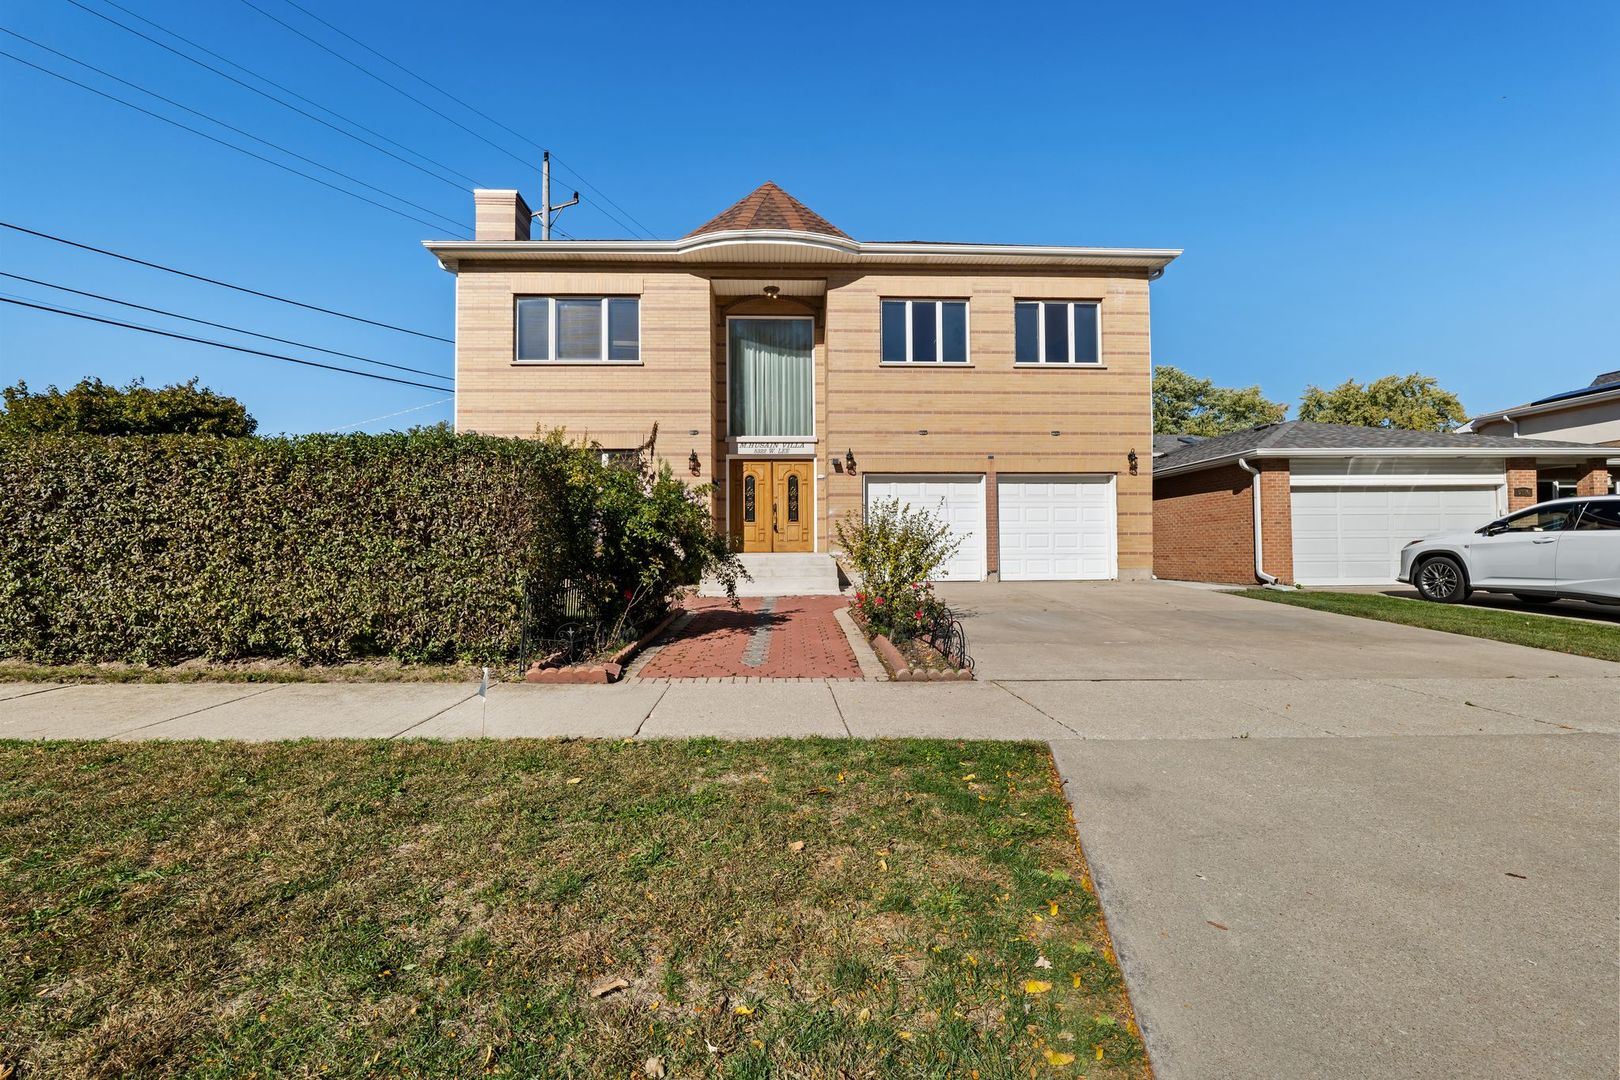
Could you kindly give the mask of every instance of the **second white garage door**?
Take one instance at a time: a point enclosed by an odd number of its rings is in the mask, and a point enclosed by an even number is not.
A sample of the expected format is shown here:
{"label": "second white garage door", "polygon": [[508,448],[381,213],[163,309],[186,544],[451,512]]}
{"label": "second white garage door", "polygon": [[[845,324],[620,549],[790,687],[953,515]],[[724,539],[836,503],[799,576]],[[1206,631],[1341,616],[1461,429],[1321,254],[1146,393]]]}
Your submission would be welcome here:
{"label": "second white garage door", "polygon": [[998,479],[999,567],[1001,580],[1043,580],[1110,579],[1116,577],[1116,507],[1112,476],[1047,475],[1043,476],[1004,476]]}
{"label": "second white garage door", "polygon": [[1394,582],[1399,565],[1399,551],[1408,541],[1439,532],[1475,529],[1499,515],[1497,486],[1460,487],[1297,487],[1292,493],[1293,560],[1296,579],[1302,585],[1384,584]]}
{"label": "second white garage door", "polygon": [[950,524],[954,536],[962,541],[955,555],[945,566],[938,578],[951,581],[983,580],[986,574],[984,477],[980,475],[908,474],[872,474],[865,477],[865,495],[867,506],[877,500],[898,499],[902,504],[929,510]]}

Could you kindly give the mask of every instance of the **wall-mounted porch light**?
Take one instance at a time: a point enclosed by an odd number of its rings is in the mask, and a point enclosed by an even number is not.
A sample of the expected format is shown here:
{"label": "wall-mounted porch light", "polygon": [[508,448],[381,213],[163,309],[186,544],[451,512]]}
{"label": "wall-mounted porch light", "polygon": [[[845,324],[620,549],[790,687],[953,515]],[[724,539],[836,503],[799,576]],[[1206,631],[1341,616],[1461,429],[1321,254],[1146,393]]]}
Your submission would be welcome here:
{"label": "wall-mounted porch light", "polygon": [[688,464],[691,474],[695,476],[700,475],[701,467],[701,462],[695,449],[693,449],[689,455]]}
{"label": "wall-mounted porch light", "polygon": [[775,300],[779,298],[780,294],[780,287],[775,285],[769,285],[764,287],[763,292],[766,297],[771,300]]}
{"label": "wall-mounted porch light", "polygon": [[846,450],[844,461],[846,472],[853,475],[856,471],[857,464],[853,454],[852,448]]}
{"label": "wall-mounted porch light", "polygon": [[1139,460],[1137,453],[1134,447],[1128,453],[1127,458],[1130,475],[1138,475]]}

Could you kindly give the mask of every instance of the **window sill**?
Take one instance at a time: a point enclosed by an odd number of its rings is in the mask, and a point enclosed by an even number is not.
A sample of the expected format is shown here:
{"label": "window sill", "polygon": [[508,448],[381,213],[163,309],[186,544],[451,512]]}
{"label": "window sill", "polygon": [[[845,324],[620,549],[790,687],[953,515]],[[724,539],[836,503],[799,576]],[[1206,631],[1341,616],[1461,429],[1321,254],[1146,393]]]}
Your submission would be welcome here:
{"label": "window sill", "polygon": [[515,367],[619,367],[644,366],[645,361],[639,360],[526,360],[515,360],[509,365]]}
{"label": "window sill", "polygon": [[1013,364],[1014,370],[1108,370],[1108,365],[1099,363],[1058,363],[1022,362]]}
{"label": "window sill", "polygon": [[928,361],[916,362],[893,361],[879,363],[879,368],[893,369],[970,369],[976,366],[972,361],[962,362]]}

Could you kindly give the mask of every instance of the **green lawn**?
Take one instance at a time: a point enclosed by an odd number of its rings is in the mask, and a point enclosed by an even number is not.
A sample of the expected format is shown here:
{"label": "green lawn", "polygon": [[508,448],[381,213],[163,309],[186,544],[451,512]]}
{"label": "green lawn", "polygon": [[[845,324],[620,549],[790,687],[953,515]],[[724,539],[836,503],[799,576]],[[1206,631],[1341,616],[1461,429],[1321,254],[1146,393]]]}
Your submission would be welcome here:
{"label": "green lawn", "polygon": [[1465,604],[1449,605],[1372,593],[1352,593],[1310,590],[1290,592],[1249,588],[1235,593],[1245,597],[1448,632],[1620,662],[1620,626],[1535,614],[1469,606]]}
{"label": "green lawn", "polygon": [[924,741],[616,742],[0,743],[0,1076],[395,1076],[670,1077],[1147,1077],[1149,1070],[1049,754],[1040,745]]}

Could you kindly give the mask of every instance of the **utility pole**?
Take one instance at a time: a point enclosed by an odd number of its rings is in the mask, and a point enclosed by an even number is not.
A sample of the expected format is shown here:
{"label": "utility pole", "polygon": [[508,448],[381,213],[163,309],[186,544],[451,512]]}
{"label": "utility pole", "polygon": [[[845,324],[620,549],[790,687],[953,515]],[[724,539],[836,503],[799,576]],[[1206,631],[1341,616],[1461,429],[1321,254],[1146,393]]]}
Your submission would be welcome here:
{"label": "utility pole", "polygon": [[571,200],[565,203],[553,206],[550,201],[551,195],[551,171],[549,151],[543,151],[542,176],[542,206],[533,216],[541,221],[541,240],[550,240],[553,213],[580,203],[580,192],[575,191]]}

